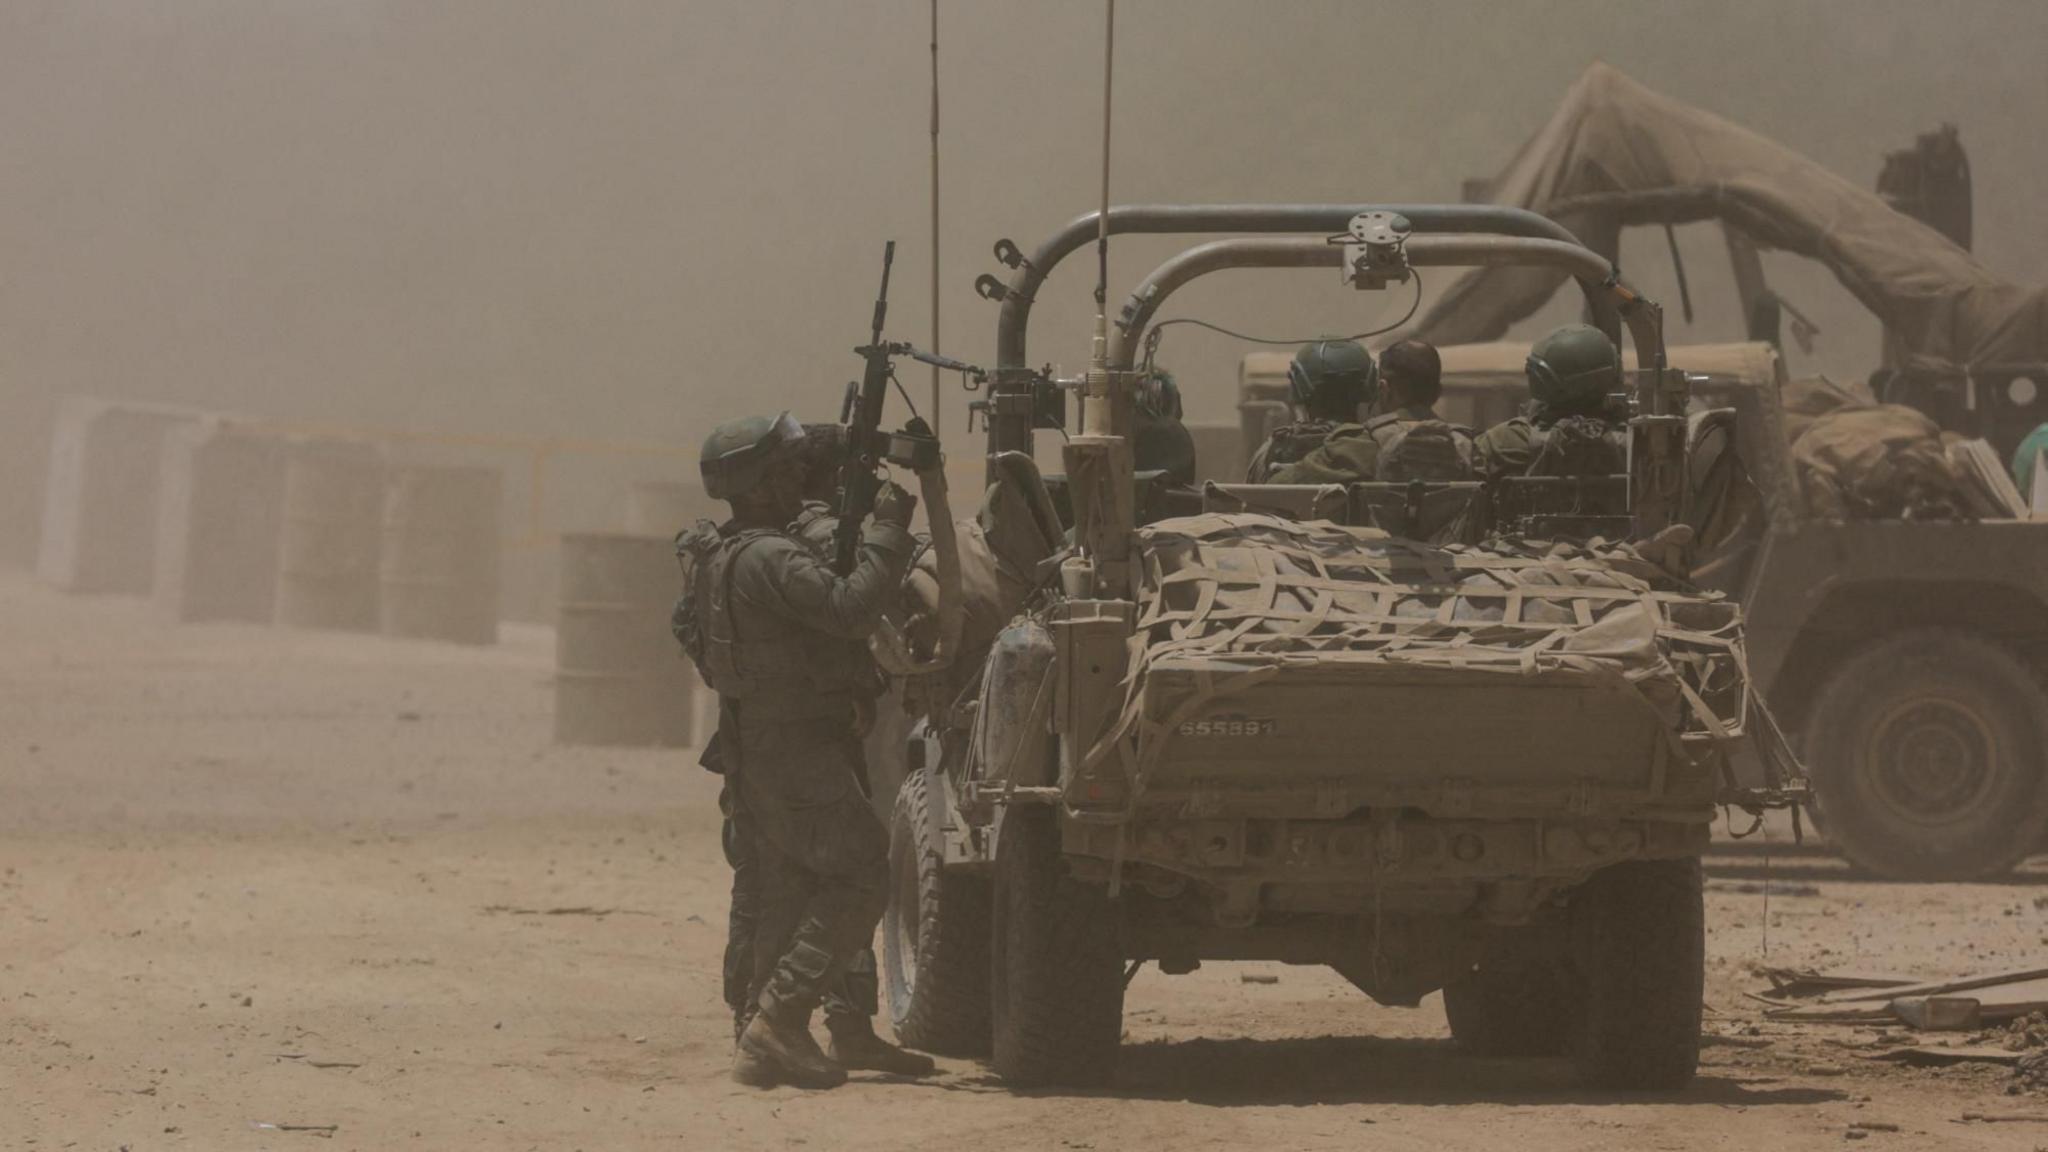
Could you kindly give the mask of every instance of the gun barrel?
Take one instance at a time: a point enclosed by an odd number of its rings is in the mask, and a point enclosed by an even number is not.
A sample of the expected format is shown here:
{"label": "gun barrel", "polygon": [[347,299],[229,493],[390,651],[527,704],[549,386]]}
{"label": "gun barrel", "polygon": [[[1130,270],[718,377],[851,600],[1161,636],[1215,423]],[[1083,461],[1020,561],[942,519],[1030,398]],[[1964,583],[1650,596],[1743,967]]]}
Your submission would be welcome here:
{"label": "gun barrel", "polygon": [[857,563],[862,524],[871,511],[878,486],[875,473],[878,465],[875,443],[890,374],[889,351],[883,340],[890,274],[895,251],[895,240],[886,241],[880,290],[874,305],[871,340],[859,351],[866,363],[857,393],[851,398],[846,437],[849,449],[842,470],[839,515],[834,541],[835,570],[843,577],[851,574]]}

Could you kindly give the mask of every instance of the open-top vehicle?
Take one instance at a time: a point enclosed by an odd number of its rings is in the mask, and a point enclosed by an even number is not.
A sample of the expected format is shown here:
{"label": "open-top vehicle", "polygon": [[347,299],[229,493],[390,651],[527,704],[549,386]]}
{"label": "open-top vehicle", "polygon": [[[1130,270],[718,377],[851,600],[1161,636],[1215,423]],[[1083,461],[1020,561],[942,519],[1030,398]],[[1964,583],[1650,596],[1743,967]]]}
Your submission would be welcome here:
{"label": "open-top vehicle", "polygon": [[[1065,443],[1067,522],[1030,455],[1061,383],[1025,366],[1031,298],[1060,259],[1098,233],[1095,215],[1077,221],[1031,255],[1005,290],[988,414],[989,488],[974,532],[991,576],[953,665],[907,688],[926,716],[911,740],[891,836],[897,883],[884,929],[891,1012],[903,1040],[944,1052],[987,1053],[1012,1082],[1099,1083],[1115,1063],[1124,985],[1142,962],[1184,973],[1206,960],[1264,959],[1328,965],[1379,1001],[1407,1006],[1442,988],[1458,1041],[1485,1053],[1571,1055],[1592,1084],[1665,1088],[1688,1080],[1697,1064],[1704,950],[1699,860],[1718,803],[1780,803],[1791,762],[1747,684],[1738,610],[1675,581],[1689,529],[1687,378],[1666,368],[1659,311],[1553,221],[1516,209],[1422,206],[1116,207],[1103,231],[1226,233],[1168,260],[1137,288],[1081,392],[1080,430]],[[1360,288],[1403,282],[1415,266],[1506,263],[1562,268],[1628,333],[1640,368],[1629,375],[1630,471],[1619,476],[1307,487],[1208,484],[1195,514],[1139,523],[1131,448],[1137,352],[1160,305],[1178,287],[1211,271],[1251,267],[1325,268]],[[1740,763],[1763,764],[1771,788],[1743,791],[1733,784]],[[1618,490],[1627,516],[1576,517],[1589,502],[1610,510]]]}

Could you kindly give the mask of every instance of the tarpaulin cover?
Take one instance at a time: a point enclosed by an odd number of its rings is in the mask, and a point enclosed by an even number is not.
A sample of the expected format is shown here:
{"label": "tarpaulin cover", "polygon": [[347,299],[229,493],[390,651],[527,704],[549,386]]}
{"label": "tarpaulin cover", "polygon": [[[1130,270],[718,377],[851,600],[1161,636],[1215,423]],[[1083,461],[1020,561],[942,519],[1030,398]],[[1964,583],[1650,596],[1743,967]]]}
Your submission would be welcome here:
{"label": "tarpaulin cover", "polygon": [[[1595,64],[1576,82],[1551,120],[1528,141],[1493,184],[1494,201],[1548,214],[1606,256],[1615,258],[1623,225],[1724,219],[1761,246],[1811,257],[1828,266],[1849,291],[1885,324],[1893,364],[1939,374],[2048,360],[2048,293],[2002,281],[1945,237],[1811,160],[1729,121],[1656,93],[1605,64]],[[1506,267],[1475,270],[1459,280],[1424,314],[1415,334],[1442,345],[1498,340],[1513,323],[1536,312],[1563,281],[1554,271]]]}
{"label": "tarpaulin cover", "polygon": [[[1437,547],[1393,538],[1377,530],[1248,514],[1211,514],[1156,523],[1138,532],[1144,572],[1123,717],[1097,749],[1103,754],[1130,736],[1122,754],[1143,759],[1146,746],[1212,698],[1300,670],[1344,669],[1362,685],[1387,675],[1409,679],[1432,673],[1448,686],[1502,684],[1505,677],[1573,681],[1589,689],[1633,693],[1672,735],[1728,739],[1743,732],[1749,698],[1741,668],[1739,611],[1730,601],[1661,587],[1657,569],[1628,548],[1496,540],[1484,546]],[[1175,674],[1172,715],[1146,706],[1148,679],[1161,671]],[[1191,674],[1207,688],[1188,697],[1183,688]],[[1446,709],[1473,705],[1446,696]]]}

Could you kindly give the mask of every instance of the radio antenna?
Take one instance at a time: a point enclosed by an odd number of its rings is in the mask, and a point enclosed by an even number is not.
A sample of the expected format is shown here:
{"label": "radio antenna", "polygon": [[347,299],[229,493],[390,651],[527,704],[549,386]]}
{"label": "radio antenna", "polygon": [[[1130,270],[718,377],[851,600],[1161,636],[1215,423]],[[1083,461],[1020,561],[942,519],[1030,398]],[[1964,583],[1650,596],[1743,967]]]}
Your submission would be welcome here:
{"label": "radio antenna", "polygon": [[1116,423],[1110,412],[1114,409],[1108,372],[1107,277],[1108,271],[1112,103],[1114,48],[1115,0],[1105,0],[1106,33],[1105,38],[1100,206],[1097,223],[1098,276],[1094,294],[1097,307],[1091,361],[1089,396],[1083,407],[1083,432],[1089,434],[1108,434]]}
{"label": "radio antenna", "polygon": [[[941,234],[940,199],[940,101],[938,55],[938,0],[931,0],[930,13],[931,96],[930,103],[930,192],[931,210],[930,233],[931,259],[931,349],[935,356],[942,352],[940,329],[941,304],[940,295],[940,256]],[[941,431],[941,370],[935,363],[931,368],[930,399],[931,421],[934,431]]]}
{"label": "radio antenna", "polygon": [[1110,197],[1111,141],[1115,12],[1115,0],[1106,0],[1106,17],[1100,207],[1097,238],[1098,278],[1095,295],[1098,306],[1098,327],[1105,323]]}

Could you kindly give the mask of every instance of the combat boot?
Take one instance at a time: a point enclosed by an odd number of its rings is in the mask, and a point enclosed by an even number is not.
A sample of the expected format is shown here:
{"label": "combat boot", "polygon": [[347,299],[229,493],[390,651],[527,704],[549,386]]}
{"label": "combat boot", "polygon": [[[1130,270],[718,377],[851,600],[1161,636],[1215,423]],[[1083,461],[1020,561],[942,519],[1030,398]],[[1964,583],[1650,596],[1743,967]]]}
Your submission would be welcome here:
{"label": "combat boot", "polygon": [[843,1084],[847,1078],[845,1069],[830,1059],[818,1048],[803,1019],[785,1019],[764,1009],[755,1015],[741,1034],[736,1049],[732,1075],[735,1081],[752,1087],[770,1087],[780,1083],[807,1089],[829,1089]]}
{"label": "combat boot", "polygon": [[923,1054],[909,1051],[881,1039],[865,1019],[857,1017],[850,1018],[828,1017],[827,1026],[830,1037],[828,1056],[844,1069],[873,1071],[904,1077],[924,1077],[936,1071],[935,1060]]}

